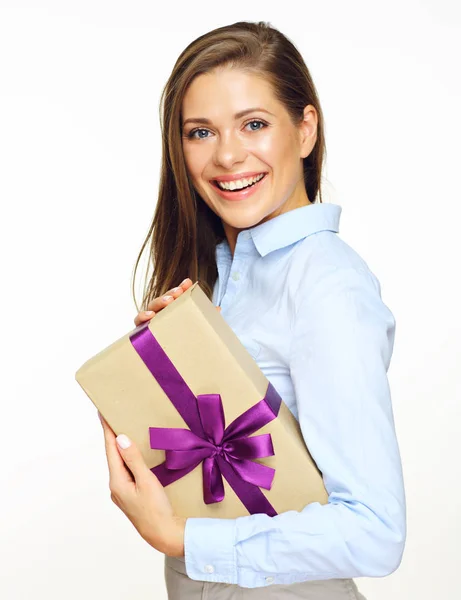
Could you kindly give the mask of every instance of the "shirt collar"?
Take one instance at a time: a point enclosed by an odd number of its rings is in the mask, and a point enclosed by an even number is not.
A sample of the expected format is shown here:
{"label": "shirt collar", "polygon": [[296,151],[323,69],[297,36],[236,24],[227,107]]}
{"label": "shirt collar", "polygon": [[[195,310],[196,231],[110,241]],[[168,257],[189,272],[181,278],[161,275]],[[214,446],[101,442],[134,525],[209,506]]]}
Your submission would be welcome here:
{"label": "shirt collar", "polygon": [[[342,207],[333,203],[315,203],[293,209],[277,216],[265,222],[240,232],[237,237],[237,246],[240,239],[247,240],[251,237],[258,252],[263,257],[273,251],[290,245],[314,233],[327,230],[339,233],[339,223]],[[229,245],[226,238],[217,247],[221,251]]]}

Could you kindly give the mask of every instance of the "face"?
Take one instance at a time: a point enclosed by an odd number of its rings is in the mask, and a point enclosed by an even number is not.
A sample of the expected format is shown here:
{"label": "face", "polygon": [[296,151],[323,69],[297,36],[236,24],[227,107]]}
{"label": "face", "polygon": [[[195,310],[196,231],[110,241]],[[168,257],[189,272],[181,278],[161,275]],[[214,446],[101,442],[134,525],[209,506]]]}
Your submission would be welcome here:
{"label": "face", "polygon": [[[284,212],[310,203],[305,190],[302,159],[308,156],[315,144],[317,131],[317,113],[312,105],[306,106],[302,123],[298,126],[293,125],[285,108],[274,96],[270,86],[264,79],[235,69],[221,68],[198,76],[192,81],[184,97],[182,109],[182,143],[187,168],[195,189],[206,204],[221,218],[227,238],[233,252],[238,232],[268,220]],[[240,180],[237,185],[251,183],[250,177],[265,174],[261,181],[245,190],[220,192],[215,182],[216,178],[238,175]],[[253,109],[239,116],[237,113]]]}

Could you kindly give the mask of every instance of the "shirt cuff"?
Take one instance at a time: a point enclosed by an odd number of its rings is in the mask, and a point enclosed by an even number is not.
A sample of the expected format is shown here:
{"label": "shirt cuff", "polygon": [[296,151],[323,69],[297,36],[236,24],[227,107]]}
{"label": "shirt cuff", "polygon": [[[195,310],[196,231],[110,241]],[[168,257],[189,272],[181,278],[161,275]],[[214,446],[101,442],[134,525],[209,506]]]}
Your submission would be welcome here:
{"label": "shirt cuff", "polygon": [[187,575],[192,579],[203,581],[237,584],[237,572],[235,542],[236,525],[234,519],[202,518],[187,518],[185,527],[184,538],[185,562]]}

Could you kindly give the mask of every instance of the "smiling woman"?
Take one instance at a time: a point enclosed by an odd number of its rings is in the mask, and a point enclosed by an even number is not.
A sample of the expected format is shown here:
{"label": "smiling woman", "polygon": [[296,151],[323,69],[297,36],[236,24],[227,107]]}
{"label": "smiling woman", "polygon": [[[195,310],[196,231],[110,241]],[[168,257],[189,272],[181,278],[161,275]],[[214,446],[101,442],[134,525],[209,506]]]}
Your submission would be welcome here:
{"label": "smiling woman", "polygon": [[[282,33],[265,23],[239,22],[210,31],[196,39],[180,54],[162,93],[161,112],[163,147],[159,194],[153,221],[137,258],[132,283],[133,296],[139,311],[134,292],[135,275],[142,255],[149,242],[154,273],[145,285],[142,306],[146,307],[149,301],[175,286],[186,277],[199,281],[210,299],[217,276],[215,253],[216,244],[227,239],[233,252],[238,232],[265,221],[294,208],[322,201],[321,179],[325,149],[323,117],[316,89],[308,69],[297,49]],[[235,191],[249,185],[248,176],[266,174],[262,180],[246,190]],[[216,180],[237,182],[218,187]]]}
{"label": "smiling woman", "polygon": [[[144,285],[142,309],[161,310],[167,303],[159,297],[169,290],[168,303],[182,293],[179,286],[199,282],[296,418],[310,452],[322,474],[329,495],[327,505],[312,502],[299,512],[291,511],[272,516],[253,514],[236,519],[176,518],[158,481],[140,464],[137,472],[146,485],[143,489],[126,481],[125,511],[152,546],[166,554],[165,571],[169,599],[266,599],[271,592],[276,599],[346,600],[363,599],[352,577],[379,577],[390,574],[400,565],[406,538],[405,498],[400,457],[395,431],[387,372],[393,351],[395,319],[381,298],[379,281],[356,251],[338,237],[341,206],[322,202],[321,180],[325,149],[323,115],[314,83],[299,51],[282,33],[265,23],[238,22],[206,33],[189,44],[178,58],[161,96],[162,160],[159,194],[154,217],[136,263],[132,282],[143,251],[148,243],[153,273]],[[124,449],[124,461],[136,461],[136,448]],[[152,316],[139,315],[136,324]],[[108,444],[114,441],[106,429]]]}

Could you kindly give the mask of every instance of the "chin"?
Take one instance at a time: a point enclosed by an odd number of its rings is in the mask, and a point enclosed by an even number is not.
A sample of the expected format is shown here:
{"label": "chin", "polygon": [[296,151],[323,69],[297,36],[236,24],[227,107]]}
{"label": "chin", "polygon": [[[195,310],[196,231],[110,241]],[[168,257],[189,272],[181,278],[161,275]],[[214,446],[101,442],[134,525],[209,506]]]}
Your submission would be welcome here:
{"label": "chin", "polygon": [[264,219],[264,215],[258,215],[253,217],[246,215],[242,215],[242,218],[235,217],[235,215],[230,216],[228,215],[222,215],[221,217],[224,222],[228,225],[236,229],[247,229],[252,227],[256,225]]}

